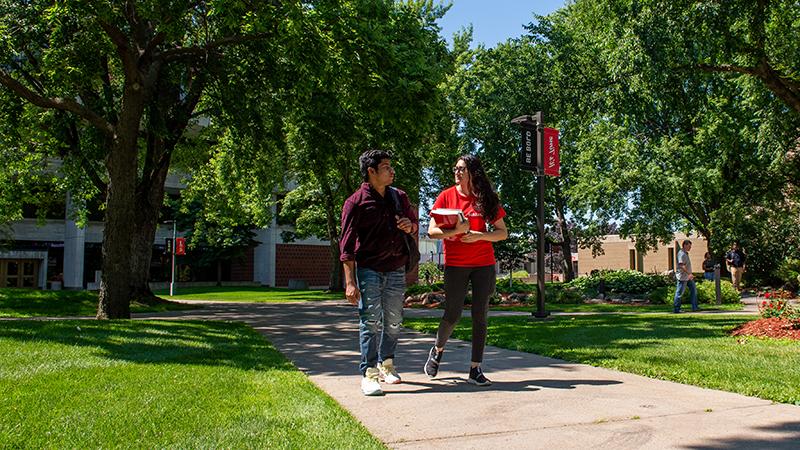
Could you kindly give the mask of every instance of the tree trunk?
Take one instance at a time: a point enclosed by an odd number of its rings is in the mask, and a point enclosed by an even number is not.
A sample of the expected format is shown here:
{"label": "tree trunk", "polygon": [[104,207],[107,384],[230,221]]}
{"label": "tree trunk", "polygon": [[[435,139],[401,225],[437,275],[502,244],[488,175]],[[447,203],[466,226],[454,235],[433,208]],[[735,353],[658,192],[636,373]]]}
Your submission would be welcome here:
{"label": "tree trunk", "polygon": [[564,273],[564,281],[567,282],[575,279],[575,274],[573,269],[571,253],[572,243],[571,233],[565,215],[565,204],[560,187],[560,183],[555,183],[556,203],[556,210],[558,226],[561,236],[561,240],[560,244],[562,248],[563,261],[562,266]]}
{"label": "tree trunk", "polygon": [[147,96],[141,79],[126,79],[119,122],[106,161],[109,180],[108,185],[102,251],[103,258],[101,286],[99,298],[97,319],[130,319],[130,304],[135,280],[133,268],[133,239],[136,234],[136,196],[138,168],[138,140],[141,121]]}
{"label": "tree trunk", "polygon": [[130,300],[134,283],[131,258],[134,252],[132,244],[136,231],[135,197],[137,168],[137,150],[136,139],[139,129],[121,128],[119,136],[114,143],[106,162],[109,175],[102,252],[103,257],[101,285],[97,315],[97,319],[130,319]]}
{"label": "tree trunk", "polygon": [[[165,191],[164,187],[169,165],[165,165],[154,172],[151,177],[145,176],[137,189],[136,200],[136,234],[132,240],[133,249],[132,262],[132,271],[134,275],[132,296],[132,300],[147,304],[156,304],[162,300],[153,294],[149,286],[150,271],[154,241],[160,215],[160,210],[164,200]],[[163,147],[163,142],[159,142],[158,145]]]}
{"label": "tree trunk", "polygon": [[337,229],[337,222],[338,214],[336,214],[333,195],[329,185],[325,183],[323,177],[317,176],[321,181],[321,186],[325,200],[325,206],[327,222],[327,229],[330,245],[330,249],[332,261],[331,264],[331,272],[329,280],[329,290],[335,292],[340,292],[344,290],[342,275],[342,264],[339,259],[340,255],[339,240]]}
{"label": "tree trunk", "polygon": [[222,260],[219,258],[217,258],[216,263],[217,272],[216,281],[216,286],[221,286],[222,280]]}

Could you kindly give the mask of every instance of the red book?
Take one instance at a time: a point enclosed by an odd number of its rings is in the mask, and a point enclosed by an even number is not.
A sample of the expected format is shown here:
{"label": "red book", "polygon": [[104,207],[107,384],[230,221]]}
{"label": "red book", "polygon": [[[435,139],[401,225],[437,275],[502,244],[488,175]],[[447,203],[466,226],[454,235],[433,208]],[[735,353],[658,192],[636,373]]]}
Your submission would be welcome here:
{"label": "red book", "polygon": [[438,208],[431,211],[431,216],[435,221],[439,228],[446,229],[455,228],[456,223],[460,220],[466,220],[461,209]]}

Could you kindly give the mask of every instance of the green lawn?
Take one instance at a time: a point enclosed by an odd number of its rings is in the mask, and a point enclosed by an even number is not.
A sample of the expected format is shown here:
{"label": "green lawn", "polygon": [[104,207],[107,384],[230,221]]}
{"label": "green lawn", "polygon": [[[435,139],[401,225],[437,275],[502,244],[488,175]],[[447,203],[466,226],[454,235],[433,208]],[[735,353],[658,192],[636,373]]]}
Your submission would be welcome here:
{"label": "green lawn", "polygon": [[[800,404],[800,341],[733,337],[727,335],[734,327],[757,317],[743,315],[647,314],[633,315],[557,316],[545,321],[533,320],[527,317],[493,317],[489,319],[488,345],[522,351],[689,384],[739,393],[785,403]],[[430,333],[435,333],[439,319],[405,318],[404,326]],[[462,319],[452,336],[469,341],[471,323],[470,319]]]}
{"label": "green lawn", "polygon": [[0,327],[0,448],[385,448],[333,400],[317,388],[260,335],[244,324],[217,322],[115,321],[5,321]]}
{"label": "green lawn", "polygon": [[253,287],[194,287],[190,288],[182,288],[174,290],[175,295],[170,298],[168,289],[153,291],[157,295],[165,299],[188,300],[226,301],[247,302],[294,302],[344,299],[344,292],[328,292],[321,290],[293,290],[281,288]]}
{"label": "green lawn", "polygon": [[[78,316],[96,316],[98,303],[98,293],[89,291],[50,291],[29,289],[1,288],[0,293],[0,317],[29,317],[44,316],[55,317]],[[158,312],[172,310],[198,309],[198,306],[175,303],[165,303],[152,306],[134,303],[130,306],[132,312]]]}

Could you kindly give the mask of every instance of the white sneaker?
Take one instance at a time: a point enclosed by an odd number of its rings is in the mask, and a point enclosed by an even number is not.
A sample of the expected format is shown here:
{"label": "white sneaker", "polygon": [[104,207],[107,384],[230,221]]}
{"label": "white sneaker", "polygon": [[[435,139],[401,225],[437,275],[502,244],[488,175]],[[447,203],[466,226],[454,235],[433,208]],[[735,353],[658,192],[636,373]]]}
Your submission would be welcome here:
{"label": "white sneaker", "polygon": [[380,386],[379,381],[379,370],[374,367],[370,367],[366,369],[365,375],[362,379],[361,384],[362,393],[366,396],[380,396],[384,394]]}
{"label": "white sneaker", "polygon": [[393,359],[388,359],[378,364],[379,373],[379,377],[380,381],[383,381],[388,384],[397,384],[401,383],[401,379],[394,367],[393,363]]}

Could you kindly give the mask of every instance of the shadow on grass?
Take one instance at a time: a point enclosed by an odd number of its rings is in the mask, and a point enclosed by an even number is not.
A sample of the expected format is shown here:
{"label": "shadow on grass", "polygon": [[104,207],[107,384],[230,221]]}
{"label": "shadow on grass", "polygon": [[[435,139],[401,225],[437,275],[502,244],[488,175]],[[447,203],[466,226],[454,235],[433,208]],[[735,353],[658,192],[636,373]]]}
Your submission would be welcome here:
{"label": "shadow on grass", "polygon": [[[658,315],[613,315],[609,316],[592,316],[570,317],[562,316],[550,321],[535,321],[525,317],[491,318],[489,322],[489,336],[492,343],[503,347],[547,354],[562,354],[572,349],[583,349],[591,354],[581,360],[590,363],[595,361],[612,357],[620,350],[628,350],[660,346],[666,341],[678,339],[701,339],[726,337],[730,331],[751,319],[742,316]],[[470,329],[471,323],[470,319],[466,319],[456,327],[456,333],[463,333]]]}
{"label": "shadow on grass", "polygon": [[246,370],[264,370],[268,369],[295,370],[293,366],[273,347],[266,340],[244,324],[218,322],[184,321],[177,322],[155,321],[5,321],[0,329],[0,339],[32,344],[41,343],[85,347],[91,356],[142,364],[183,364],[234,367]]}
{"label": "shadow on grass", "polygon": [[154,290],[155,294],[166,299],[174,299],[245,302],[290,302],[313,301],[340,300],[344,298],[344,292],[332,292],[320,290],[304,289],[299,290],[283,288],[248,286],[237,287],[233,286],[189,287],[176,289],[174,297],[168,297],[168,290]]}
{"label": "shadow on grass", "polygon": [[[0,292],[0,317],[75,317],[86,316],[93,317],[97,314],[98,300],[98,293],[90,291],[46,291],[31,289],[3,288]],[[187,310],[201,308],[197,305],[189,305],[166,301],[151,305],[135,303],[131,305],[131,312],[153,312]]]}

